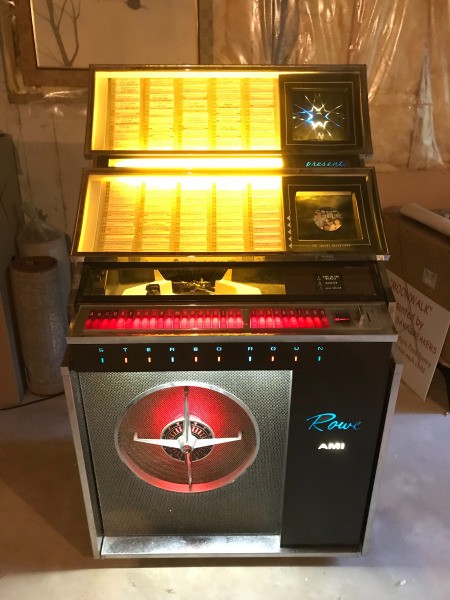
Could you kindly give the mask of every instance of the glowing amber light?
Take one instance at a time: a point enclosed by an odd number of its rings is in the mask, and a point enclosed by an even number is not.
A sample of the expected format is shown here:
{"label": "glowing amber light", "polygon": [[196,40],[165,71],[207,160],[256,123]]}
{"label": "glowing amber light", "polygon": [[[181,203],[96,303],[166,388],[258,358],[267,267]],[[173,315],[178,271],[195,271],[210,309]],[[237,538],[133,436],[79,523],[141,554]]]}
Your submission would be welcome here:
{"label": "glowing amber light", "polygon": [[90,175],[88,185],[82,224],[77,250],[82,253],[97,252],[129,253],[186,252],[192,253],[207,252],[263,252],[284,250],[284,230],[282,214],[282,179],[280,175],[237,174],[223,175],[124,175]]}
{"label": "glowing amber light", "polygon": [[246,170],[250,169],[255,170],[259,170],[278,169],[283,167],[283,161],[281,157],[263,157],[215,157],[211,158],[203,157],[199,158],[195,157],[183,158],[174,157],[168,158],[141,158],[119,159],[110,159],[108,163],[110,167],[125,168],[144,168],[147,170],[174,170],[178,169],[195,170]]}
{"label": "glowing amber light", "polygon": [[96,72],[91,144],[92,150],[113,152],[148,151],[172,152],[183,151],[207,152],[214,151],[228,152],[241,151],[280,151],[278,71],[181,71],[108,71]]}

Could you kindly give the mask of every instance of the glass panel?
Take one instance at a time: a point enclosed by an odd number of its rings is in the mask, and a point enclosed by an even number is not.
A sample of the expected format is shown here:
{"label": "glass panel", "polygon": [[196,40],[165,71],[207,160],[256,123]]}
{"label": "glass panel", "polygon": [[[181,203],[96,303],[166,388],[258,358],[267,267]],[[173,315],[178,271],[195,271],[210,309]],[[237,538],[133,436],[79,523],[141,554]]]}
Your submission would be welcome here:
{"label": "glass panel", "polygon": [[298,265],[259,265],[235,266],[211,264],[187,266],[160,265],[156,267],[135,266],[129,267],[86,265],[81,291],[83,301],[88,302],[90,297],[122,297],[127,300],[132,296],[144,296],[149,299],[161,296],[253,296],[260,295],[304,298],[353,297],[371,299],[379,297],[380,291],[373,266],[364,264],[347,264],[343,266],[332,264],[307,264]]}
{"label": "glass panel", "polygon": [[276,73],[240,72],[177,72],[160,70],[151,72],[96,72],[95,83],[96,94],[93,119],[92,150],[123,151],[178,151],[182,150],[203,151],[253,151],[279,149],[280,145],[279,131],[278,78]]}
{"label": "glass panel", "polygon": [[170,175],[141,176],[133,175],[123,176],[90,174],[88,181],[82,226],[77,247],[79,253],[112,253],[201,252],[259,252],[284,250],[284,228],[282,209],[281,176],[186,176]]}
{"label": "glass panel", "polygon": [[309,192],[297,191],[295,195],[295,205],[297,220],[297,229],[299,240],[316,240],[325,241],[343,240],[352,241],[361,240],[362,236],[356,195],[350,191],[327,191]]}
{"label": "glass panel", "polygon": [[293,132],[293,141],[299,141],[323,140],[330,141],[348,141],[349,137],[348,125],[349,106],[347,94],[340,90],[336,91],[326,90],[320,91],[311,89],[309,90],[293,90],[291,113]]}

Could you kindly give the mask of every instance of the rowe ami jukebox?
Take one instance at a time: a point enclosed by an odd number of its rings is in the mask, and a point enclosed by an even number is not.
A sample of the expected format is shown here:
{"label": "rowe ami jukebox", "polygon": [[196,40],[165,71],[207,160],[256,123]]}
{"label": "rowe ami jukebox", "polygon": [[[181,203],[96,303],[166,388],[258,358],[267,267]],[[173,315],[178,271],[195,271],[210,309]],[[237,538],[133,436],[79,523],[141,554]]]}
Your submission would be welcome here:
{"label": "rowe ami jukebox", "polygon": [[86,156],[93,159],[93,168],[84,172],[72,251],[75,271],[69,305],[71,320],[63,372],[93,549],[96,557],[234,555],[267,556],[360,553],[365,549],[374,511],[374,493],[400,379],[400,368],[390,356],[396,336],[390,316],[392,298],[383,267],[388,254],[383,232],[374,170],[365,166],[364,159],[371,150],[366,77],[363,65],[290,67],[91,67]]}

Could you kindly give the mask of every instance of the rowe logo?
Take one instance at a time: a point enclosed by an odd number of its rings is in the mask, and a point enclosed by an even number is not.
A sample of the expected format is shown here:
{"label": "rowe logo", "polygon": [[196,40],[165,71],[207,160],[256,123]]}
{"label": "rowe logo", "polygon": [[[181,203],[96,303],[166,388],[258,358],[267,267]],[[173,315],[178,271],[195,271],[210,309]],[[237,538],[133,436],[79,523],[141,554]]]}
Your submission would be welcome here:
{"label": "rowe logo", "polygon": [[337,419],[337,415],[334,413],[323,413],[307,418],[306,421],[311,421],[308,430],[316,430],[322,432],[326,429],[326,430],[330,431],[334,429],[345,430],[351,430],[358,431],[361,427],[361,421],[351,422],[341,421]]}
{"label": "rowe logo", "polygon": [[341,442],[334,443],[330,442],[331,443],[321,443],[318,448],[320,450],[333,450],[335,451],[344,450],[345,447],[345,443],[341,443]]}

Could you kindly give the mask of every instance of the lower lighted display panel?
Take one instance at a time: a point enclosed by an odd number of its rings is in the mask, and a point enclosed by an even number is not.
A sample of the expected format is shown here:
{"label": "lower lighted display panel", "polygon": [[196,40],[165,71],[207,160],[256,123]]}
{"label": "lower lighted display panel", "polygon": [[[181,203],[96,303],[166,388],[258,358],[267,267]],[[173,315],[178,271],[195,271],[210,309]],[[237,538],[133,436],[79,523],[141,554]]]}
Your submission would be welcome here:
{"label": "lower lighted display panel", "polygon": [[88,179],[86,191],[87,196],[81,236],[78,245],[78,252],[147,252],[249,252],[280,251],[284,249],[284,232],[282,214],[281,178],[276,176],[197,176],[187,177],[170,175],[137,176],[124,173],[118,178],[117,173],[99,175],[92,173]]}
{"label": "lower lighted display panel", "polygon": [[[329,343],[321,346],[313,342],[286,349],[279,356],[276,365],[266,361],[269,344],[253,344],[254,360],[248,361],[248,344],[228,344],[234,350],[222,367],[215,362],[199,370],[183,367],[182,355],[172,367],[130,369],[122,362],[111,361],[106,369],[99,361],[88,367],[87,346],[75,345],[68,349],[64,371],[66,391],[73,417],[73,427],[94,552],[97,556],[240,555],[361,553],[369,528],[373,486],[389,407],[394,400],[391,343]],[[170,350],[169,344],[159,344],[162,354]],[[112,343],[108,355],[113,356],[116,345]]]}
{"label": "lower lighted display panel", "polygon": [[323,253],[360,257],[383,255],[388,252],[381,230],[381,221],[373,169],[362,168],[325,171],[301,169],[271,170],[261,174],[256,171],[244,171],[224,173],[203,173],[177,172],[162,174],[115,168],[84,172],[82,187],[83,210],[79,213],[73,247],[75,253],[82,256],[151,255],[159,254],[194,255],[260,254],[286,252],[307,254],[310,258]]}

